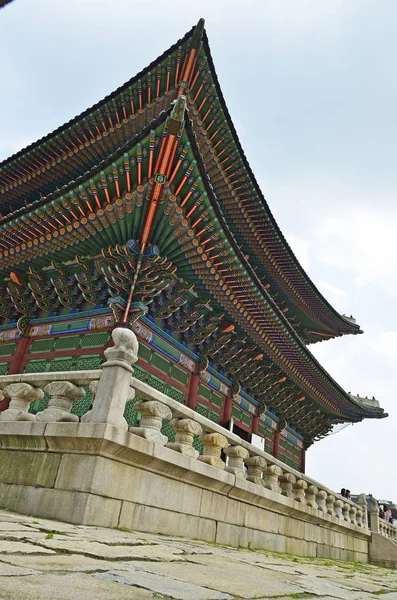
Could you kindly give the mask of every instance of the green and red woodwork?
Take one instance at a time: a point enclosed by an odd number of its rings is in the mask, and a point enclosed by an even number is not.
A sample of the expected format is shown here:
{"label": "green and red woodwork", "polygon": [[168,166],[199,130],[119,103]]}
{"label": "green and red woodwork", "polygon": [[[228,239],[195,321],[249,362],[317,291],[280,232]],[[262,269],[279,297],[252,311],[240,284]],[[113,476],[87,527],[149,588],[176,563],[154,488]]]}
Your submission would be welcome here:
{"label": "green and red woodwork", "polygon": [[[132,326],[140,341],[140,357],[135,369],[135,376],[249,440],[253,433],[264,439],[264,449],[297,470],[304,469],[305,449],[315,440],[329,433],[335,424],[385,416],[382,409],[357,402],[332,379],[308,350],[307,344],[361,331],[354,321],[338,314],[316,288],[296,259],[274,219],[246,159],[222,95],[202,21],[139,74],[90,109],[0,164],[0,374],[100,368],[103,354],[115,326]],[[81,416],[93,402],[88,389],[85,397],[74,404],[73,412]],[[132,425],[135,418],[129,403],[125,416]],[[40,410],[47,401],[46,397],[30,410]],[[174,432],[165,422],[166,434]]]}

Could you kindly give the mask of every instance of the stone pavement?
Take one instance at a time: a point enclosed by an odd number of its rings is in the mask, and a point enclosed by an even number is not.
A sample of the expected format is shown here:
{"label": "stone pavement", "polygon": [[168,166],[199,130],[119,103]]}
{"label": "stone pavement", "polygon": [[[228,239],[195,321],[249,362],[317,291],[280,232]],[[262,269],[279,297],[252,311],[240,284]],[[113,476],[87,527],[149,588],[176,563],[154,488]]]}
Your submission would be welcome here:
{"label": "stone pavement", "polygon": [[0,511],[0,598],[8,600],[105,600],[230,600],[276,598],[283,600],[298,598],[362,600],[376,599],[380,596],[386,600],[397,600],[397,572],[368,565],[321,559],[307,559],[261,551],[223,547],[202,542],[157,535],[137,533],[113,529],[66,524]]}

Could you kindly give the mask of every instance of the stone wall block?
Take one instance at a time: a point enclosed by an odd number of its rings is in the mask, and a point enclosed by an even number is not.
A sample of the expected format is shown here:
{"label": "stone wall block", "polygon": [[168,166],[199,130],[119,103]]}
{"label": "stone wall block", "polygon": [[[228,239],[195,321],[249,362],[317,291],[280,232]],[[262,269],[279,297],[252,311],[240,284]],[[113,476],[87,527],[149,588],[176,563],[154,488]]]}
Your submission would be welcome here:
{"label": "stone wall block", "polygon": [[139,427],[133,427],[129,428],[129,431],[152,442],[162,445],[167,444],[169,438],[161,433],[162,423],[164,419],[170,420],[173,416],[169,407],[156,400],[143,400],[137,402],[134,407],[136,411],[141,412],[142,418]]}
{"label": "stone wall block", "polygon": [[36,417],[37,421],[52,422],[78,422],[79,420],[78,416],[71,414],[73,403],[79,398],[85,396],[85,391],[81,388],[67,381],[53,381],[44,388],[45,392],[50,396],[48,407],[43,411],[37,414]]}
{"label": "stone wall block", "polygon": [[40,400],[43,398],[44,394],[42,390],[26,383],[15,383],[7,385],[3,390],[3,395],[10,398],[9,407],[4,411],[0,413],[0,421],[32,421],[36,420],[36,416],[33,414],[28,412],[30,404],[36,400]]}
{"label": "stone wall block", "polygon": [[313,485],[309,485],[306,490],[306,495],[305,493],[306,499],[306,504],[312,508],[317,509],[318,509],[318,506],[316,501],[316,497],[318,493],[318,487]]}
{"label": "stone wall block", "polygon": [[173,418],[170,423],[171,427],[175,430],[176,434],[175,442],[170,442],[166,444],[167,447],[195,459],[199,457],[199,451],[193,447],[194,436],[198,436],[202,434],[202,429],[201,425],[192,419],[184,418]]}
{"label": "stone wall block", "polygon": [[228,448],[228,441],[226,437],[218,433],[203,433],[200,437],[200,439],[204,445],[203,454],[199,457],[199,461],[203,462],[210,465],[223,470],[226,466],[224,462],[221,458],[222,449]]}
{"label": "stone wall block", "polygon": [[305,495],[305,492],[308,486],[307,482],[306,481],[302,479],[298,479],[295,483],[293,487],[294,491],[294,497],[295,501],[305,504],[307,503]]}
{"label": "stone wall block", "polygon": [[266,460],[262,457],[258,456],[251,456],[244,461],[247,467],[247,480],[260,485],[264,485],[263,472],[267,469],[267,464]]}
{"label": "stone wall block", "polygon": [[98,384],[92,409],[80,419],[84,422],[107,423],[124,430],[128,430],[128,424],[124,416],[125,407],[127,402],[131,397],[131,378],[133,374],[132,364],[138,360],[138,342],[134,333],[126,328],[115,328],[112,333],[114,345],[104,351],[106,361],[102,366],[102,373]]}
{"label": "stone wall block", "polygon": [[266,478],[264,484],[266,488],[278,493],[282,494],[282,491],[279,480],[283,473],[282,469],[276,465],[268,465],[266,472]]}
{"label": "stone wall block", "polygon": [[319,490],[316,495],[316,499],[318,510],[323,511],[321,512],[327,513],[326,498],[327,500],[327,492],[323,490]]}
{"label": "stone wall block", "polygon": [[326,501],[327,513],[333,516],[335,516],[334,505],[336,499],[334,495],[330,494],[327,494]]}
{"label": "stone wall block", "polygon": [[233,474],[237,477],[245,479],[247,476],[244,466],[244,460],[248,458],[249,454],[248,450],[242,447],[243,446],[230,446],[224,450],[225,453],[228,457],[228,464],[225,470]]}
{"label": "stone wall block", "polygon": [[292,474],[288,472],[284,472],[280,477],[280,483],[283,495],[290,498],[294,498],[295,496],[294,490],[293,487],[296,482],[296,477]]}

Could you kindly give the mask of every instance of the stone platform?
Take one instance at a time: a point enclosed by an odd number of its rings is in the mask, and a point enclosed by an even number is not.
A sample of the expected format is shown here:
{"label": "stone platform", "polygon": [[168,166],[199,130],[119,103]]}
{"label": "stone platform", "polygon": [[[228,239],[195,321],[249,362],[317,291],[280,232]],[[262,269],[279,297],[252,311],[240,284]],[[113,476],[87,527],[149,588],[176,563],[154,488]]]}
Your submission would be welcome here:
{"label": "stone platform", "polygon": [[303,558],[257,550],[240,549],[173,537],[124,531],[118,529],[73,525],[0,511],[0,599],[5,600],[99,600],[110,598],[115,600],[230,600],[276,598],[283,600],[298,598],[357,600],[374,600],[380,596],[386,600],[397,600],[397,572],[366,564]]}

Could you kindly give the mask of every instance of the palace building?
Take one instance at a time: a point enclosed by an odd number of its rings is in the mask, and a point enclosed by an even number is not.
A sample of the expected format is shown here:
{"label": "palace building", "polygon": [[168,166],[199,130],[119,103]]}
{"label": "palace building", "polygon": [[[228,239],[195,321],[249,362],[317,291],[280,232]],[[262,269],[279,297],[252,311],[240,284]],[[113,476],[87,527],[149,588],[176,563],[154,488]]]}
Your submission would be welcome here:
{"label": "palace building", "polygon": [[[376,401],[366,402],[345,392],[317,362],[307,345],[345,335],[362,333],[353,319],[340,315],[321,294],[300,265],[279,228],[249,166],[228,111],[215,69],[202,19],[197,26],[135,77],[80,115],[0,164],[0,374],[99,369],[112,331],[116,326],[131,326],[140,340],[139,359],[134,376],[245,438],[262,444],[265,450],[288,465],[304,472],[305,448],[328,433],[336,424],[386,416]],[[72,411],[79,416],[88,410],[93,400],[88,389],[85,397],[76,401]],[[137,417],[131,406],[136,399],[127,404],[125,415],[131,426]],[[48,399],[32,403],[30,411],[41,410]],[[163,431],[171,438],[175,431],[165,421]]]}

